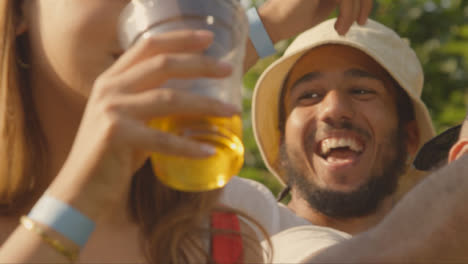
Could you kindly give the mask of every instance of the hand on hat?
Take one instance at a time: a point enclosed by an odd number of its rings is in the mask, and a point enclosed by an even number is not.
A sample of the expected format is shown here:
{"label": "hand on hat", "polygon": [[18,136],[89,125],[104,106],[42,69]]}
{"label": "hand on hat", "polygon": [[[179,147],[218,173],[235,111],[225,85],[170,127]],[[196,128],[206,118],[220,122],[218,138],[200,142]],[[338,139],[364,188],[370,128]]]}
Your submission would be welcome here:
{"label": "hand on hat", "polygon": [[334,10],[339,9],[339,15],[336,23],[335,28],[340,35],[344,35],[355,21],[361,25],[365,24],[374,4],[372,0],[281,0],[268,0],[259,10],[263,22],[269,33],[271,38],[275,42],[292,37],[318,24],[327,19]]}

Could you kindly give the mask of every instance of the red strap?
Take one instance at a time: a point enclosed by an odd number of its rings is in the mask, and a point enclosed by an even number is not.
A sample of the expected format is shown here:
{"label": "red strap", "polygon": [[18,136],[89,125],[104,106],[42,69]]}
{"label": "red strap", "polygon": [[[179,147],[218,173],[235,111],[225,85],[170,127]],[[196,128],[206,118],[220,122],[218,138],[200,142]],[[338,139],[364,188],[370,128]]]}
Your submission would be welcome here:
{"label": "red strap", "polygon": [[[237,215],[233,213],[221,212],[215,212],[211,214],[211,228],[216,229],[213,233],[211,237],[211,244],[212,246],[211,251],[213,260],[219,264],[243,264],[243,251],[242,238],[240,234],[240,224]],[[231,230],[234,233],[230,233]]]}

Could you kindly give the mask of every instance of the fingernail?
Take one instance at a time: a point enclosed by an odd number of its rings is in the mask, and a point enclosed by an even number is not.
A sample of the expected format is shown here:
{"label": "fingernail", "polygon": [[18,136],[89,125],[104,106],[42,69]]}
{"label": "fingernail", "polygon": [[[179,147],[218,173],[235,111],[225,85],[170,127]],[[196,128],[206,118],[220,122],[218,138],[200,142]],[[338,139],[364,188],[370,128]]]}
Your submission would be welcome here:
{"label": "fingernail", "polygon": [[226,73],[227,73],[231,72],[232,68],[231,64],[226,62],[220,61],[219,60],[217,67],[218,65],[218,68],[221,72]]}
{"label": "fingernail", "polygon": [[337,21],[334,26],[335,30],[338,34],[342,36],[343,35],[341,31],[341,25],[340,21]]}
{"label": "fingernail", "polygon": [[365,16],[364,18],[360,18],[358,22],[358,24],[362,26],[366,24],[367,20],[367,19]]}
{"label": "fingernail", "polygon": [[339,35],[341,36],[345,36],[346,33],[345,30],[341,29],[339,31]]}
{"label": "fingernail", "polygon": [[240,111],[235,105],[229,104],[224,104],[224,111],[223,111],[225,115],[230,116],[235,115],[233,114],[238,114]]}
{"label": "fingernail", "polygon": [[209,156],[216,154],[216,150],[213,146],[206,144],[201,144],[200,146],[200,150],[208,155],[211,155]]}

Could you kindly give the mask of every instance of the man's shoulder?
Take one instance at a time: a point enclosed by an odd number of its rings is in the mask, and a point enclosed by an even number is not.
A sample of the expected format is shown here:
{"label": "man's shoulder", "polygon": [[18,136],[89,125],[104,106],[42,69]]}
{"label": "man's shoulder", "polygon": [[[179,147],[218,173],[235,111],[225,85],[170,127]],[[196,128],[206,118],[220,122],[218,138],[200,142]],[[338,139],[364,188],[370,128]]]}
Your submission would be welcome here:
{"label": "man's shoulder", "polygon": [[223,191],[220,198],[221,203],[234,209],[241,211],[260,223],[270,234],[273,234],[279,232],[278,228],[279,224],[279,213],[275,199],[270,190],[260,183],[252,180],[238,177],[234,177],[226,186]]}
{"label": "man's shoulder", "polygon": [[229,182],[224,189],[221,197],[222,201],[230,201],[243,203],[247,202],[249,203],[252,201],[247,201],[251,198],[258,198],[260,202],[269,203],[276,203],[274,196],[268,188],[262,184],[256,181],[248,179],[235,176]]}
{"label": "man's shoulder", "polygon": [[[274,251],[272,263],[300,263],[328,247],[351,238],[349,234],[330,228],[310,224],[310,225],[297,226],[283,231],[271,237],[271,240]],[[290,242],[294,240],[294,244]]]}
{"label": "man's shoulder", "polygon": [[285,229],[296,226],[310,224],[309,222],[295,215],[292,211],[279,205],[270,190],[261,183],[248,179],[238,177],[234,177],[226,186],[223,191],[220,200],[221,203],[234,209],[239,210],[245,213],[261,224],[271,236]]}

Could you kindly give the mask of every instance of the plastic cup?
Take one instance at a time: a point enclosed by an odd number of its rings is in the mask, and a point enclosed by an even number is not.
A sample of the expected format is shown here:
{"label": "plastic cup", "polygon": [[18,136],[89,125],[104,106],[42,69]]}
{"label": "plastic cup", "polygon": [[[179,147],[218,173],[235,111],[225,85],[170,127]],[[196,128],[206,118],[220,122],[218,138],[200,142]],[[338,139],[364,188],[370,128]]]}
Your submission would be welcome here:
{"label": "plastic cup", "polygon": [[[119,35],[122,47],[126,49],[133,45],[139,38],[146,38],[169,31],[188,29],[203,29],[212,31],[214,35],[214,43],[205,51],[205,55],[230,63],[233,67],[233,74],[227,78],[219,79],[202,78],[191,80],[174,79],[167,82],[164,87],[184,90],[201,95],[217,99],[237,106],[241,110],[242,100],[241,92],[242,88],[243,62],[248,30],[248,23],[243,9],[238,0],[133,0],[124,10],[121,15],[119,27]],[[204,191],[223,187],[231,177],[237,174],[241,168],[243,163],[244,147],[242,143],[242,124],[240,116],[235,116],[228,118],[223,118],[212,116],[170,116],[162,118],[157,118],[148,123],[151,127],[215,146],[216,154],[207,158],[191,158],[155,153],[151,154],[151,159],[154,171],[160,181],[172,188],[184,191]]]}

